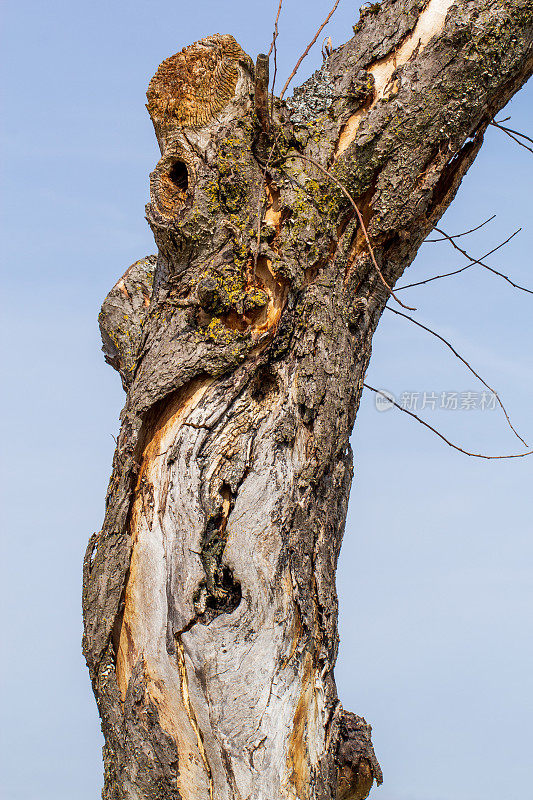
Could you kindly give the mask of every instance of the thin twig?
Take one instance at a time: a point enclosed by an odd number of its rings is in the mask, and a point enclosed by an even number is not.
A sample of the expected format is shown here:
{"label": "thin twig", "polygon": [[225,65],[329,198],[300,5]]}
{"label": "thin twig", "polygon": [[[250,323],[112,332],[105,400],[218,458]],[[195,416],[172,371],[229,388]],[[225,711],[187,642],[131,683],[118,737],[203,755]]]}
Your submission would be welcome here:
{"label": "thin twig", "polygon": [[[424,280],[396,287],[396,291],[400,291],[406,289],[426,284],[439,279],[456,275],[465,271],[478,263],[486,269],[504,279],[514,287],[528,293],[533,293],[532,290],[515,283],[510,278],[485,264],[476,260],[472,260],[472,262],[463,267],[453,271],[428,278]],[[512,234],[503,242],[481,257],[486,258],[501,248],[523,229],[520,228]]]}
{"label": "thin twig", "polygon": [[277,47],[274,42],[274,68],[272,84],[271,93],[271,121],[273,124],[274,112],[274,92],[277,73]]}
{"label": "thin twig", "polygon": [[272,42],[268,55],[270,55],[273,49],[274,53],[274,67],[271,91],[271,108],[270,106],[271,123],[273,123],[274,113],[274,92],[277,74],[277,47],[278,27],[278,23],[283,0],[280,1],[276,18]]}
{"label": "thin twig", "polygon": [[329,21],[339,4],[340,0],[336,0],[335,4],[325,20],[319,28],[316,34],[299,59],[284,86],[280,95],[280,99],[283,99],[285,93],[289,85],[296,74],[301,63],[308,54],[310,50],[317,40],[321,32]]}
{"label": "thin twig", "polygon": [[520,146],[532,153],[533,153],[533,148],[523,143],[517,136],[513,135],[510,131],[506,129],[501,126],[494,126],[499,128],[503,131],[514,141]]}
{"label": "thin twig", "polygon": [[278,8],[277,14],[274,25],[274,32],[272,42],[268,53],[269,58],[274,48],[275,48],[276,41],[278,34],[278,24],[282,7],[283,0],[280,0]]}
{"label": "thin twig", "polygon": [[505,459],[525,457],[533,454],[533,450],[518,454],[492,456],[483,454],[479,454],[467,451],[449,440],[442,434],[417,415],[400,405],[390,398],[390,396],[379,390],[372,387],[366,383],[362,385],[373,392],[382,396],[398,409],[412,417],[433,432],[451,447],[468,456],[490,460],[497,459]]}
{"label": "thin twig", "polygon": [[[257,211],[257,234],[256,251],[254,257],[254,262],[253,279],[255,284],[256,272],[259,254],[262,219],[263,193],[267,174],[271,159],[281,131],[278,131],[267,159],[262,177],[259,191]],[[273,36],[270,48],[268,52],[268,58],[274,50],[274,71],[271,94],[271,101],[270,118],[272,123],[273,118],[274,96],[274,89],[277,71],[277,51],[276,42],[278,35],[278,24],[282,8],[283,0],[280,0],[275,20]]]}
{"label": "thin twig", "polygon": [[312,158],[298,154],[291,154],[287,158],[299,158],[314,165],[318,169],[338,186],[351,204],[355,211],[362,229],[368,247],[372,262],[383,284],[395,300],[404,308],[413,311],[417,309],[404,304],[396,295],[385,279],[377,263],[374,253],[361,212],[350,194],[340,181],[330,172]]}
{"label": "thin twig", "polygon": [[255,284],[256,273],[260,246],[260,241],[262,221],[263,193],[269,166],[277,143],[281,132],[281,127],[277,133],[269,153],[262,176],[259,191],[257,211],[257,232],[256,251],[254,257],[254,262],[253,279]]}
{"label": "thin twig", "polygon": [[496,126],[502,127],[505,131],[513,134],[528,141],[533,144],[533,138],[521,132],[508,127],[504,126],[500,123],[496,123],[495,122]]}
{"label": "thin twig", "polygon": [[387,306],[388,310],[410,321],[435,337],[445,344],[450,350],[467,368],[496,398],[499,405],[505,417],[510,428],[518,439],[523,443],[526,448],[529,447],[527,443],[518,433],[511,423],[509,416],[498,394],[473,368],[455,349],[449,341],[435,331],[409,316],[397,310]]}
{"label": "thin twig", "polygon": [[516,137],[520,137],[532,143],[533,143],[533,139],[526,135],[502,125],[499,123],[493,120],[490,124],[500,129],[501,130],[518,144],[533,154],[533,148],[527,145],[518,138]]}
{"label": "thin twig", "polygon": [[[517,284],[505,275],[489,266],[480,260],[473,258],[450,237],[441,229],[434,228],[440,233],[449,241],[453,247],[472,262],[471,266],[478,264],[493,273],[503,278],[514,287],[528,293],[533,294],[533,290],[524,287]],[[502,244],[506,244],[510,239],[511,237]],[[521,230],[522,229],[518,229],[513,236]]]}
{"label": "thin twig", "polygon": [[[483,222],[479,225],[471,229],[452,236],[450,237],[453,239],[459,238],[470,234],[474,232],[479,230],[494,219],[496,218],[496,213],[489,218]],[[425,243],[433,243],[437,242],[444,241],[446,237],[442,237],[435,239],[424,239]]]}

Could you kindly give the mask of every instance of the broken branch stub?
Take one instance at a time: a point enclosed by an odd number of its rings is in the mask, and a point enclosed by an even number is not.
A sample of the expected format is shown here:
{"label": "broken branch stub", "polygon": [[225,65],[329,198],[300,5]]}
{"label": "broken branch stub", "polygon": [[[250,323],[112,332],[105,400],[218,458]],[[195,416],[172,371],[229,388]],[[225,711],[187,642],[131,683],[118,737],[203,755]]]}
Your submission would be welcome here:
{"label": "broken branch stub", "polygon": [[261,54],[257,57],[255,72],[255,106],[258,119],[264,132],[268,132],[270,127],[270,117],[268,103],[269,75],[269,55]]}
{"label": "broken branch stub", "polygon": [[[212,35],[164,61],[149,86],[148,103],[162,155],[152,174],[147,217],[159,252],[133,266],[105,300],[101,320],[108,360],[120,371],[127,392],[101,533],[91,539],[84,567],[84,648],[104,731],[105,800],[239,800],[326,800],[363,798],[381,777],[366,724],[341,709],[333,674],[338,645],[335,571],[344,528],[353,467],[349,440],[361,394],[373,334],[390,292],[453,197],[480,146],[484,128],[531,72],[530,17],[526,3],[467,0],[454,3],[436,35],[397,67],[393,94],[373,99],[372,66],[397,54],[424,12],[418,0],[384,3],[376,13],[364,13],[350,42],[334,51],[321,69],[283,104],[276,100],[266,147],[251,61],[231,36]],[[354,139],[339,153],[339,141],[351,116],[364,108]],[[363,224],[385,283],[381,281],[370,255]],[[339,183],[360,209],[362,223]],[[496,16],[500,34],[490,35]]]}

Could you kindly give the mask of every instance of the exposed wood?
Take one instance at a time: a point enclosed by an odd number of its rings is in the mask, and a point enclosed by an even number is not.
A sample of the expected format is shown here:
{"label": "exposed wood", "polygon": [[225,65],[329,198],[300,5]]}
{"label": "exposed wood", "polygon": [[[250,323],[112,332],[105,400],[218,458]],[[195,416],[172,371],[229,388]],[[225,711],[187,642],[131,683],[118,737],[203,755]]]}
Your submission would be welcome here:
{"label": "exposed wood", "polygon": [[[480,147],[487,124],[533,71],[533,11],[530,0],[390,0],[364,10],[349,43],[332,52],[322,68],[286,101],[277,100],[270,119],[258,91],[251,61],[232,37],[215,35],[164,61],[148,88],[148,105],[162,154],[151,176],[147,215],[159,253],[135,263],[106,297],[99,317],[107,359],[119,372],[127,392],[101,533],[91,539],[84,566],[84,649],[104,729],[105,800],[360,800],[382,779],[366,721],[341,709],[333,675],[338,644],[335,576],[353,470],[349,443],[376,327],[394,284],[413,260],[420,245],[450,203]],[[348,196],[354,198],[368,232],[367,240]],[[258,236],[257,207],[264,213]]]}
{"label": "exposed wood", "polygon": [[416,51],[418,55],[432,39],[441,33],[445,25],[446,15],[454,0],[430,0],[419,16],[413,30],[393,49],[385,56],[365,67],[366,71],[371,78],[371,84],[373,88],[373,98],[370,108],[363,107],[357,111],[348,119],[343,128],[336,147],[335,158],[339,157],[354,142],[359,125],[373,106],[381,100],[388,100],[399,92],[399,80],[393,77],[397,70],[408,62]]}

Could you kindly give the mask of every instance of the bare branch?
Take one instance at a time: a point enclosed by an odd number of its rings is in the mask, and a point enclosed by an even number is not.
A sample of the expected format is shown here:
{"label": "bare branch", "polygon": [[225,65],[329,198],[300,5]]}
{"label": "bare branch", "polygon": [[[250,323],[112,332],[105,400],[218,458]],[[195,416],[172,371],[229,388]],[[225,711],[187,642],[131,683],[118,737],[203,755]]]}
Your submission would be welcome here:
{"label": "bare branch", "polygon": [[[453,247],[472,262],[469,266],[472,266],[478,264],[493,273],[502,278],[515,288],[528,293],[533,294],[533,290],[526,288],[515,283],[507,276],[489,266],[480,260],[474,258],[468,254],[469,253],[455,243],[452,237],[448,236],[442,229],[436,227],[435,229],[444,236],[444,238],[448,240]],[[502,244],[506,244],[517,233],[522,229],[519,229]]]}
{"label": "bare branch", "polygon": [[455,349],[448,340],[433,330],[407,315],[387,306],[388,310],[410,321],[417,326],[434,336],[446,345],[451,351],[468,369],[485,387],[491,391],[496,398],[499,405],[504,414],[510,428],[518,439],[523,443],[526,448],[529,447],[527,443],[518,433],[511,423],[509,416],[498,394],[495,389],[491,387]]}
{"label": "bare branch", "polygon": [[[493,220],[496,216],[496,213],[489,218],[483,222],[479,225],[467,231],[451,236],[452,240],[453,239],[459,238],[470,234],[480,229]],[[442,241],[446,240],[446,237],[441,237],[436,239],[424,239],[425,243],[433,243]]]}
{"label": "bare branch", "polygon": [[[257,226],[256,249],[254,257],[254,264],[253,277],[254,283],[256,274],[260,245],[260,241],[262,221],[263,201],[263,193],[269,166],[280,134],[279,130],[273,143],[266,162],[263,173],[259,190],[257,213]],[[277,72],[277,52],[276,41],[279,33],[278,26],[283,0],[279,0],[277,14],[275,19],[273,36],[270,48],[267,55],[267,60],[274,50],[274,70],[271,93],[270,116],[271,123],[273,119],[274,95],[274,90]]]}
{"label": "bare branch", "polygon": [[299,158],[314,165],[318,169],[338,186],[349,201],[354,209],[356,213],[369,249],[370,256],[374,266],[383,284],[395,300],[404,308],[415,312],[416,308],[405,305],[396,295],[385,279],[377,263],[374,253],[361,212],[350,194],[339,180],[335,176],[316,161],[310,157],[299,154],[291,154],[288,158]]}
{"label": "bare branch", "polygon": [[272,84],[271,90],[270,105],[271,123],[273,123],[274,111],[274,93],[277,74],[277,47],[274,39],[274,68]]}
{"label": "bare branch", "polygon": [[274,25],[274,30],[272,42],[268,53],[269,58],[275,48],[278,35],[278,24],[282,7],[283,0],[280,0],[278,8],[277,14]]}
{"label": "bare branch", "polygon": [[533,139],[526,135],[505,126],[493,120],[490,124],[500,129],[501,130],[518,144],[533,154],[533,148],[527,145],[517,137],[520,137],[533,144]]}
{"label": "bare branch", "polygon": [[496,126],[502,127],[505,131],[513,134],[533,144],[533,138],[519,131],[509,128],[506,126],[502,126],[501,122],[499,123],[493,121],[493,124],[496,124]]}
{"label": "bare branch", "polygon": [[280,0],[277,15],[275,20],[273,37],[270,49],[268,54],[269,58],[273,50],[274,54],[274,68],[271,92],[271,105],[270,109],[271,117],[271,122],[273,121],[274,107],[274,92],[277,74],[277,52],[278,24],[282,6],[283,0]]}
{"label": "bare branch", "polygon": [[[429,283],[436,280],[447,277],[456,275],[465,271],[476,264],[479,264],[489,271],[505,280],[515,288],[528,293],[533,293],[533,291],[527,288],[517,284],[504,274],[492,268],[480,261],[473,259],[470,263],[463,267],[453,271],[435,276],[431,277],[427,279],[398,287],[396,287],[396,291],[400,291]],[[504,246],[523,229],[520,228],[512,234],[503,242],[482,256],[482,258],[486,258]]]}
{"label": "bare branch", "polygon": [[301,63],[308,54],[310,50],[317,40],[321,32],[329,21],[339,4],[340,0],[336,0],[335,4],[327,17],[320,27],[302,55],[301,56],[285,84],[280,95],[280,99],[283,99],[285,93],[289,85],[296,74]]}
{"label": "bare branch", "polygon": [[523,453],[506,455],[498,455],[494,456],[470,452],[453,443],[442,434],[417,415],[400,405],[390,398],[390,396],[379,390],[372,387],[365,382],[363,386],[375,393],[380,395],[385,398],[393,405],[401,411],[407,414],[432,431],[447,444],[451,447],[468,456],[490,460],[497,459],[507,459],[524,457],[533,454],[533,450],[528,451]]}

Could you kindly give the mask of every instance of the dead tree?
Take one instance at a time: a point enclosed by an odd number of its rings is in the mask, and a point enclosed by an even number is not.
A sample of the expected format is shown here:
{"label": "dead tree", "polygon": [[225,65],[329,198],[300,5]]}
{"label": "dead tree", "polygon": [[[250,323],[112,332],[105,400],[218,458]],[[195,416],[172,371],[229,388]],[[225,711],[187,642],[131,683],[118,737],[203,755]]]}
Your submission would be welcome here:
{"label": "dead tree", "polygon": [[[232,36],[210,36],[163,62],[148,87],[148,106],[162,155],[151,176],[147,216],[159,252],[132,265],[106,298],[100,316],[107,360],[119,371],[127,394],[108,493],[103,529],[90,540],[84,567],[84,649],[104,730],[105,800],[251,800],[364,798],[381,775],[365,721],[343,710],[338,700],[333,673],[338,644],[335,574],[353,472],[350,442],[374,332],[394,286],[452,200],[480,148],[487,125],[533,72],[533,6],[531,0],[387,0],[364,8],[351,40],[327,55],[324,65],[287,100],[268,101],[268,59],[260,57],[257,70]],[[386,503],[386,480],[378,489]]]}

